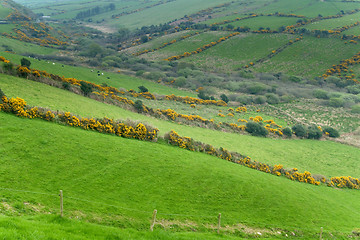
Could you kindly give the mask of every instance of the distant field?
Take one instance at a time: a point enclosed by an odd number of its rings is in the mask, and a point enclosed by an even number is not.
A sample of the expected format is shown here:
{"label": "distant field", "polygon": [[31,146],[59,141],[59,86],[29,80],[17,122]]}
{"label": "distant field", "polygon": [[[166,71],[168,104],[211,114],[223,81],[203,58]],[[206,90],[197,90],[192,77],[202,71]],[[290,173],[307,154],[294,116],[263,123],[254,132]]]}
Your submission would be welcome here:
{"label": "distant field", "polygon": [[[235,27],[246,27],[244,26],[250,27],[251,30],[259,30],[260,27],[265,28],[269,28],[272,30],[278,30],[279,27],[284,26],[289,26],[295,24],[298,19],[299,18],[290,17],[286,17],[266,16],[260,16],[262,17],[257,17],[235,22],[229,24],[232,25]],[[229,25],[227,24],[221,25],[225,27]]]}
{"label": "distant field", "polygon": [[[2,1],[0,1],[0,20],[4,19],[13,11],[9,8],[5,8],[2,4]],[[2,26],[0,23],[0,27]]]}
{"label": "distant field", "polygon": [[[46,55],[49,54],[55,54],[58,50],[56,49],[44,47],[35,44],[24,42],[17,40],[11,39],[1,36],[0,37],[0,42],[1,40],[0,49],[0,56],[10,55],[7,53],[2,52],[6,50],[9,48],[14,52],[17,54],[33,53]],[[1,29],[1,24],[0,26],[0,31]],[[2,46],[5,45],[6,47]]]}
{"label": "distant field", "polygon": [[103,117],[105,116],[116,119],[131,119],[146,122],[160,129],[160,135],[173,130],[184,136],[188,136],[200,141],[211,144],[218,147],[224,147],[232,151],[236,151],[249,156],[258,161],[273,164],[282,164],[287,168],[297,167],[301,171],[307,170],[314,174],[321,174],[328,176],[348,175],[356,177],[360,177],[360,169],[352,167],[357,164],[360,149],[328,141],[306,140],[287,140],[266,138],[262,138],[223,132],[207,129],[182,125],[168,121],[161,120],[134,113],[111,105],[105,104],[59,89],[55,88],[39,83],[17,78],[1,75],[0,80],[0,88],[10,97],[21,97],[27,100],[29,105],[33,105],[45,107],[55,110],[68,111],[86,117]]}
{"label": "distant field", "polygon": [[206,69],[212,69],[214,68],[223,71],[231,71],[248,64],[268,55],[273,51],[287,43],[287,42],[294,37],[290,35],[268,34],[241,34],[226,41],[201,53],[181,60],[188,62],[195,63]]}
{"label": "distant field", "polygon": [[[0,194],[9,208],[23,213],[30,212],[34,214],[58,212],[58,189],[64,190],[65,216],[65,225],[68,217],[125,228],[148,230],[153,209],[158,209],[158,222],[178,224],[174,231],[182,227],[188,232],[202,224],[216,226],[218,213],[222,212],[222,227],[243,223],[248,226],[274,228],[278,231],[288,229],[305,238],[318,235],[320,227],[325,225],[324,232],[341,232],[347,235],[356,227],[360,217],[359,191],[351,190],[339,190],[322,186],[316,186],[291,181],[285,178],[263,173],[200,153],[195,153],[166,145],[121,138],[64,126],[39,120],[23,119],[0,112],[2,157],[1,187],[15,189],[26,190],[31,192],[18,192],[2,190]],[[188,219],[191,228],[182,225]],[[39,212],[31,211],[33,205]],[[37,194],[32,192],[42,192],[46,194]],[[165,214],[180,214],[171,216]]]}
{"label": "distant field", "polygon": [[[70,78],[71,77],[77,78],[77,79],[90,81],[99,84],[106,83],[111,86],[119,88],[132,89],[138,89],[138,86],[144,85],[148,88],[150,92],[160,94],[174,94],[182,96],[196,96],[193,93],[162,85],[151,81],[138,78],[122,74],[109,72],[104,72],[104,75],[98,76],[97,69],[92,69],[81,67],[77,67],[66,65],[61,64],[50,62],[44,60],[40,61],[33,59],[29,59],[32,63],[31,68],[48,71],[47,72]],[[0,54],[17,64],[20,64],[20,60],[22,56],[0,52]],[[111,79],[107,79],[108,76]]]}
{"label": "distant field", "polygon": [[154,60],[161,60],[167,58],[171,56],[182,54],[185,52],[189,52],[193,51],[202,46],[210,43],[211,42],[216,41],[220,38],[228,35],[232,32],[213,31],[209,31],[186,39],[180,42],[175,43],[169,46],[152,53],[149,53],[143,56],[147,59]]}
{"label": "distant field", "polygon": [[130,54],[135,53],[145,50],[149,50],[154,49],[163,45],[163,43],[168,43],[173,40],[178,40],[183,36],[187,36],[185,35],[191,34],[195,32],[194,30],[190,31],[191,30],[184,30],[186,31],[182,31],[170,34],[155,38],[152,40],[148,42],[123,50],[125,51],[123,52],[132,53]]}
{"label": "distant field", "polygon": [[360,20],[360,11],[359,13],[348,15],[343,16],[345,17],[330,19],[324,20],[312,23],[305,26],[305,28],[312,30],[316,29],[321,30],[330,30],[353,24]]}
{"label": "distant field", "polygon": [[358,47],[354,44],[344,44],[344,41],[334,38],[325,38],[305,37],[302,41],[296,43],[286,49],[268,61],[255,67],[256,71],[263,72],[284,72],[290,74],[309,77],[321,76],[326,70],[334,64],[340,63],[340,61],[351,57],[358,52]]}

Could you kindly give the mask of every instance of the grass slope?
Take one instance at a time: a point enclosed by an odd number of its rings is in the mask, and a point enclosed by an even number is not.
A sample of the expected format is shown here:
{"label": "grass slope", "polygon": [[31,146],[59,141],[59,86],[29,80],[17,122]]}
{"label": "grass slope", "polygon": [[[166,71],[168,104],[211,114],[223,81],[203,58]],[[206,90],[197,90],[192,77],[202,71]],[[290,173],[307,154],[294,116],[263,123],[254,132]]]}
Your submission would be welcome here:
{"label": "grass slope", "polygon": [[215,68],[225,71],[231,71],[255,61],[269,54],[273,51],[287,43],[294,36],[271,34],[242,34],[226,41],[201,53],[184,59],[184,61],[195,63],[209,70]]}
{"label": "grass slope", "polygon": [[[47,212],[55,212],[58,206],[57,191],[63,189],[65,196],[65,216],[95,221],[122,227],[134,227],[138,229],[147,229],[153,208],[159,209],[158,219],[165,221],[191,219],[190,225],[203,224],[215,224],[217,212],[221,212],[224,226],[239,223],[261,227],[275,227],[296,230],[308,236],[316,236],[323,225],[327,231],[348,233],[357,226],[360,219],[359,191],[349,190],[338,190],[322,186],[318,187],[291,181],[240,166],[200,153],[196,153],[165,145],[126,139],[59,125],[38,120],[23,119],[0,112],[0,140],[2,157],[0,161],[2,167],[0,177],[1,187],[56,194],[50,196],[28,192],[0,191],[3,201],[22,212],[30,212],[27,206],[37,206]],[[164,213],[183,214],[186,216],[169,216]]]}
{"label": "grass slope", "polygon": [[266,138],[261,138],[231,133],[226,133],[202,128],[192,127],[153,118],[138,114],[110,105],[105,104],[77,95],[39,83],[4,75],[0,75],[0,88],[10,97],[21,97],[27,100],[28,104],[38,106],[47,107],[53,110],[69,111],[84,117],[90,116],[97,117],[108,117],[118,119],[131,119],[146,122],[160,129],[162,135],[169,131],[174,130],[183,136],[188,136],[200,141],[211,144],[218,147],[222,147],[245,154],[261,162],[275,164],[282,164],[287,168],[297,167],[301,171],[307,170],[314,174],[322,174],[326,176],[330,176],[349,175],[355,177],[360,177],[360,169],[356,168],[360,154],[360,149],[328,141],[304,140],[285,140]]}
{"label": "grass slope", "polygon": [[[174,94],[182,96],[195,96],[195,94],[166,86],[150,81],[118,73],[106,72],[100,71],[104,73],[104,75],[98,76],[97,69],[93,69],[93,73],[91,69],[83,67],[77,67],[56,63],[45,61],[40,61],[30,58],[31,64],[32,62],[31,68],[48,71],[47,72],[67,77],[73,77],[82,80],[93,82],[99,84],[105,83],[111,86],[119,88],[132,89],[138,90],[138,86],[142,85],[147,87],[150,92],[160,94]],[[20,59],[24,57],[21,56],[4,52],[0,52],[0,56],[1,55],[13,62],[20,65]],[[108,76],[111,79],[107,79]]]}
{"label": "grass slope", "polygon": [[292,45],[268,61],[255,67],[256,71],[263,72],[284,72],[290,74],[308,77],[312,77],[321,76],[330,67],[334,64],[338,64],[342,60],[350,58],[356,53],[358,52],[358,47],[354,44],[344,44],[344,42],[338,39],[332,38],[319,38],[304,36],[303,40]]}
{"label": "grass slope", "polygon": [[[126,240],[133,239],[149,239],[163,240],[197,239],[223,239],[223,236],[212,233],[201,233],[181,232],[173,233],[160,230],[155,230],[154,232],[144,231],[138,231],[134,229],[124,229],[87,223],[76,220],[72,220],[55,216],[35,216],[15,217],[1,216],[0,214],[0,237],[7,240],[18,239],[34,240],[41,239],[60,239],[64,240],[95,239],[122,239]],[[236,237],[227,236],[226,239],[240,239]]]}

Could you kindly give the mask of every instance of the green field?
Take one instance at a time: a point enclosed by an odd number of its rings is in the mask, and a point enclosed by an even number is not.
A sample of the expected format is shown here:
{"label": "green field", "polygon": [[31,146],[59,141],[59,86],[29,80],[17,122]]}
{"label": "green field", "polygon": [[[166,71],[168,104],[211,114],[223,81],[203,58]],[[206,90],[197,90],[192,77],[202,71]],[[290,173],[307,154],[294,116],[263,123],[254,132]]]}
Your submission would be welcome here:
{"label": "green field", "polygon": [[[325,226],[325,232],[336,232],[350,233],[357,225],[360,215],[359,191],[349,190],[338,190],[322,186],[317,187],[266,174],[199,153],[194,153],[165,145],[125,139],[59,125],[38,120],[26,120],[0,112],[2,154],[2,188],[21,189],[30,192],[1,191],[1,199],[6,199],[6,203],[24,213],[31,212],[31,206],[37,206],[39,212],[57,213],[58,203],[57,193],[60,188],[64,191],[65,205],[65,216],[115,226],[147,230],[153,209],[158,209],[158,219],[168,222],[180,221],[191,220],[190,226],[200,229],[202,224],[216,224],[216,216],[221,211],[223,226],[240,223],[250,226],[295,230],[297,234],[308,236],[317,235],[320,227]],[[165,214],[180,214],[171,217]],[[46,194],[37,194],[31,192],[41,192]]]}
{"label": "green field", "polygon": [[[10,97],[20,97],[26,99],[29,105],[45,107],[53,110],[68,111],[83,117],[103,117],[105,116],[116,119],[131,119],[145,122],[156,127],[160,130],[160,136],[170,131],[174,130],[183,136],[188,136],[200,141],[211,144],[217,147],[223,147],[249,156],[258,161],[271,164],[282,164],[289,169],[295,167],[302,171],[307,170],[314,174],[321,174],[328,177],[329,176],[349,175],[355,177],[360,176],[360,169],[352,167],[357,164],[360,149],[328,141],[304,140],[287,140],[267,138],[260,138],[232,133],[228,133],[207,129],[182,125],[168,121],[156,119],[135,113],[110,105],[102,103],[62,90],[58,89],[39,83],[17,78],[1,75],[0,82],[0,88]],[[26,85],[26,90],[22,87]]]}
{"label": "green field", "polygon": [[[182,96],[195,96],[192,92],[184,91],[166,86],[157,83],[142,79],[122,74],[109,72],[104,72],[99,70],[105,74],[98,77],[97,70],[99,69],[91,69],[83,67],[76,67],[68,65],[65,65],[58,63],[53,64],[53,62],[44,60],[40,61],[31,58],[29,59],[32,63],[31,68],[42,70],[44,70],[51,73],[70,78],[72,77],[76,78],[80,80],[84,80],[92,82],[99,84],[105,83],[111,86],[119,88],[132,89],[138,89],[138,87],[143,85],[147,87],[150,92],[160,94],[174,94]],[[0,52],[0,56],[1,55],[17,64],[20,64],[20,60],[22,56],[7,53],[3,52]],[[108,76],[111,79],[107,79]]]}
{"label": "green field", "polygon": [[165,43],[169,43],[170,41],[175,40],[179,41],[180,40],[182,36],[184,36],[195,33],[195,31],[191,31],[185,30],[186,31],[182,31],[170,34],[155,38],[148,42],[129,48],[124,50],[124,52],[132,54],[135,53],[145,50],[151,50],[157,48],[161,46]]}
{"label": "green field", "polygon": [[310,30],[318,29],[319,30],[331,30],[339,28],[353,24],[359,21],[360,15],[360,13],[355,13],[357,14],[345,15],[344,17],[331,19],[323,20],[309,24],[304,27]]}
{"label": "green field", "polygon": [[0,20],[2,20],[6,18],[12,11],[10,8],[5,7],[2,5],[3,3],[4,2],[0,1]]}
{"label": "green field", "polygon": [[195,51],[196,49],[201,47],[212,42],[216,42],[219,38],[227,36],[232,32],[218,31],[208,31],[210,32],[205,32],[199,35],[196,35],[179,42],[173,44],[169,46],[154,52],[143,55],[146,59],[153,60],[160,60],[173,56],[183,54],[184,52],[188,52]]}
{"label": "green field", "polygon": [[[261,72],[282,72],[295,75],[311,77],[321,76],[330,67],[334,64],[339,64],[341,60],[351,58],[354,54],[358,52],[358,47],[354,44],[349,44],[345,45],[343,41],[335,38],[325,38],[305,37],[302,41],[296,43],[286,49],[268,61],[255,67],[256,71]],[[337,50],[341,48],[341,51]]]}
{"label": "green field", "polygon": [[[279,27],[284,26],[289,26],[295,24],[298,19],[299,18],[290,17],[286,17],[266,16],[260,16],[262,17],[257,17],[244,20],[238,21],[232,23],[228,23],[236,27],[248,27],[252,30],[259,30],[260,27],[265,28],[263,29],[269,28],[272,30],[278,30]],[[224,24],[223,27],[226,27],[228,24]]]}
{"label": "green field", "polygon": [[187,62],[196,63],[206,69],[218,69],[222,71],[231,71],[255,61],[268,55],[273,51],[287,43],[288,41],[294,37],[290,35],[262,34],[241,34],[226,41],[201,53],[181,60]]}
{"label": "green field", "polygon": [[[54,54],[59,51],[56,49],[44,47],[35,44],[24,42],[17,40],[11,39],[1,36],[0,37],[1,44],[0,47],[0,56],[11,56],[10,54],[2,52],[4,51],[8,48],[10,48],[14,53],[19,54],[26,54],[33,53],[46,55],[50,54]],[[16,59],[21,59],[18,57],[16,57]],[[0,26],[0,32],[1,30],[1,24]]]}

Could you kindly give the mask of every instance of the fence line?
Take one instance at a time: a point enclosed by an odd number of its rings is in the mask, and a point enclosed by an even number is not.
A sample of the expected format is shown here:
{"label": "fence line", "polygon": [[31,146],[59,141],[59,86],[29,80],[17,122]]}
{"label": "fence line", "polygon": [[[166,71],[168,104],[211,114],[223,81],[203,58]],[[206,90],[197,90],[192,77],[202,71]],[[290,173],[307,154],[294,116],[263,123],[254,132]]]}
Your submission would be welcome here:
{"label": "fence line", "polygon": [[[73,197],[65,195],[64,199],[69,199],[96,204],[113,207],[130,211],[134,211],[147,214],[150,216],[154,213],[151,211],[145,211],[137,209],[130,208],[117,205],[109,204],[101,202],[94,201]],[[161,213],[156,210],[157,215],[170,216],[189,217],[208,218],[212,218],[218,220],[218,216],[225,216],[218,213],[211,215],[197,215],[185,214],[165,213]],[[0,190],[3,190],[15,192],[20,192],[36,194],[59,197],[61,195],[56,194],[40,192],[25,190],[16,189],[0,187]],[[278,226],[280,225],[271,224],[263,222],[257,222],[240,220],[237,224],[259,225],[263,225],[269,227],[283,229]],[[287,225],[286,228],[293,228],[297,230],[308,231],[309,229],[300,228],[299,226],[293,226]],[[333,233],[344,234],[344,232],[332,231],[327,231],[327,233]],[[269,208],[255,208],[261,210],[265,209],[269,210]],[[325,219],[316,219],[316,221],[325,221]],[[288,215],[289,218],[294,215]],[[278,209],[274,209],[274,211],[278,211]],[[326,233],[323,229],[322,232]],[[214,220],[214,226],[216,225]],[[326,224],[326,222],[323,223]],[[360,211],[359,214],[360,216]]]}

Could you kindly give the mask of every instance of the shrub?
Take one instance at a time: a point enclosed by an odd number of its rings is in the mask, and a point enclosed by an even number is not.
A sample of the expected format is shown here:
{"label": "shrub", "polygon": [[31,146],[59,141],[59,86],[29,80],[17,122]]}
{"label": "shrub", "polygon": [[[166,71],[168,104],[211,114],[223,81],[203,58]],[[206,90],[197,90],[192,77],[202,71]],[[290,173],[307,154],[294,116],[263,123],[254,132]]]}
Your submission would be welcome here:
{"label": "shrub", "polygon": [[292,130],[288,127],[287,127],[283,129],[283,134],[288,137],[291,137],[292,135]]}
{"label": "shrub", "polygon": [[296,125],[292,127],[293,132],[294,132],[297,137],[304,137],[306,134],[306,130],[304,126],[300,124],[296,124]]}
{"label": "shrub", "polygon": [[221,94],[220,96],[221,100],[222,100],[226,103],[230,102],[229,101],[228,97],[224,94]]}
{"label": "shrub", "polygon": [[28,59],[24,58],[23,58],[19,61],[21,62],[21,66],[24,66],[28,68],[30,67],[31,63]]}
{"label": "shrub", "polygon": [[134,107],[138,112],[142,112],[144,110],[143,103],[141,100],[137,100],[136,102],[135,100]]}
{"label": "shrub", "polygon": [[148,92],[148,89],[144,86],[140,86],[138,87],[141,93]]}
{"label": "shrub", "polygon": [[267,85],[259,83],[252,83],[247,86],[247,89],[248,93],[253,94],[258,94],[265,91],[268,87]]}
{"label": "shrub", "polygon": [[280,101],[279,97],[275,94],[271,93],[269,93],[265,95],[266,97],[266,101],[270,104],[278,104]]}
{"label": "shrub", "polygon": [[360,115],[360,104],[355,104],[357,105],[353,105],[351,109],[351,112],[354,113],[359,113]]}
{"label": "shrub", "polygon": [[360,85],[354,85],[350,86],[347,86],[346,88],[349,93],[354,94],[359,94],[360,92]]}
{"label": "shrub", "polygon": [[312,125],[308,127],[307,132],[307,138],[310,139],[320,139],[322,137],[322,133],[320,129],[314,125]]}
{"label": "shrub", "polygon": [[340,136],[339,132],[335,129],[331,127],[327,126],[325,127],[323,127],[323,131],[324,133],[328,133],[328,136],[331,137],[336,138]]}
{"label": "shrub", "polygon": [[2,101],[2,97],[5,96],[6,96],[4,92],[0,89],[0,104]]}
{"label": "shrub", "polygon": [[264,127],[257,123],[253,122],[249,122],[247,123],[246,124],[246,131],[250,133],[251,135],[256,136],[262,136],[264,137],[268,135],[268,132]]}
{"label": "shrub", "polygon": [[141,76],[146,72],[143,70],[139,70],[136,72],[136,76]]}
{"label": "shrub", "polygon": [[68,90],[70,90],[71,84],[67,82],[63,82],[62,85],[63,89]]}
{"label": "shrub", "polygon": [[84,96],[88,96],[92,91],[92,87],[91,84],[81,81],[80,84],[81,84],[80,88],[84,95]]}
{"label": "shrub", "polygon": [[10,63],[3,63],[3,69],[8,72],[12,72],[14,68],[14,67],[13,63],[9,62]]}
{"label": "shrub", "polygon": [[254,99],[254,103],[259,104],[264,104],[266,101],[266,97],[262,96],[259,96]]}
{"label": "shrub", "polygon": [[314,98],[315,97],[319,99],[329,99],[328,91],[327,93],[326,91],[319,89],[317,89],[313,91]]}
{"label": "shrub", "polygon": [[337,108],[342,107],[344,106],[345,102],[342,98],[334,97],[332,98],[330,98],[329,103],[328,101],[329,106]]}
{"label": "shrub", "polygon": [[297,83],[301,81],[301,78],[300,78],[296,76],[290,76],[288,80],[294,82],[296,82]]}
{"label": "shrub", "polygon": [[185,77],[180,77],[175,80],[174,85],[178,87],[182,87],[185,86],[186,82],[186,81]]}

